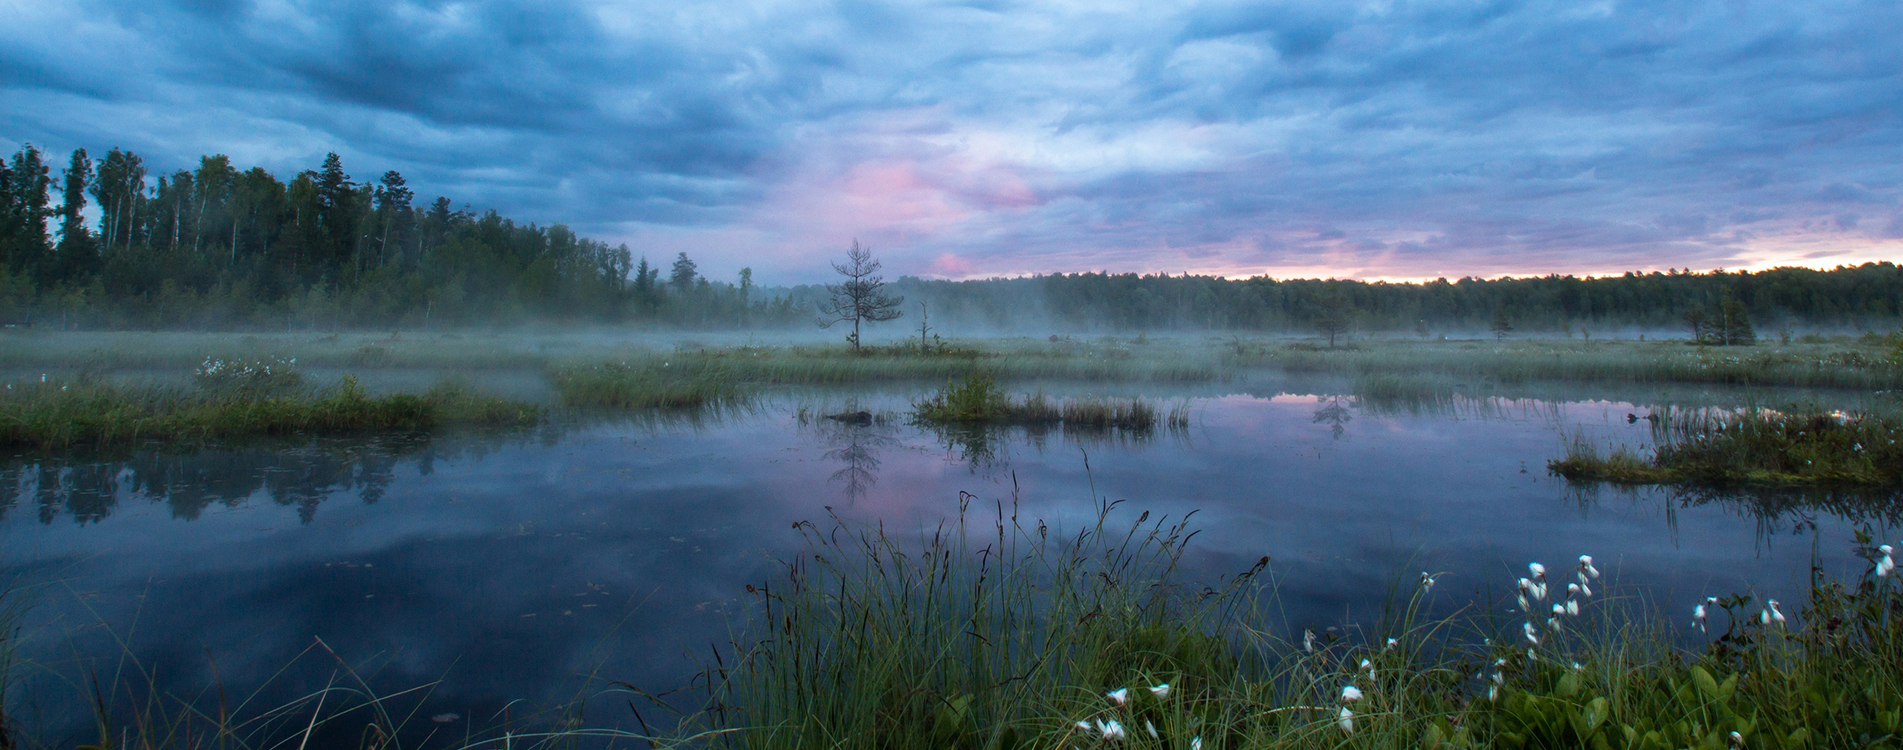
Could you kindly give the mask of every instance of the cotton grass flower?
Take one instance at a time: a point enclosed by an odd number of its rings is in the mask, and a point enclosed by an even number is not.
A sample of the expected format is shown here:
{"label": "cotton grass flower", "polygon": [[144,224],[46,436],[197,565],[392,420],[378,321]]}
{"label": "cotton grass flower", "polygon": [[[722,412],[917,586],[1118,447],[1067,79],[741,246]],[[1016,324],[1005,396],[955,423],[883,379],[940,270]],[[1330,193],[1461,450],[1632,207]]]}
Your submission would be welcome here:
{"label": "cotton grass flower", "polygon": [[1384,651],[1390,651],[1398,645],[1397,639],[1393,638],[1387,638],[1383,650]]}
{"label": "cotton grass flower", "polygon": [[1350,703],[1357,702],[1363,699],[1363,693],[1359,688],[1353,685],[1347,685],[1342,688],[1340,699],[1341,703]]}
{"label": "cotton grass flower", "polygon": [[1565,605],[1565,610],[1568,615],[1577,617],[1580,613],[1580,607],[1579,602],[1575,599],[1569,599]]}
{"label": "cotton grass flower", "polygon": [[1774,622],[1780,626],[1784,626],[1787,621],[1786,616],[1780,611],[1778,601],[1774,599],[1768,599],[1766,607],[1761,614],[1761,620],[1763,624],[1768,625]]}
{"label": "cotton grass flower", "polygon": [[1353,734],[1354,730],[1354,714],[1350,708],[1343,706],[1338,715],[1338,725],[1344,733]]}
{"label": "cotton grass flower", "polygon": [[1591,578],[1596,578],[1600,577],[1600,573],[1593,564],[1593,559],[1591,555],[1580,555],[1578,559],[1579,565],[1579,573],[1583,576],[1587,576]]}
{"label": "cotton grass flower", "polygon": [[1168,697],[1171,691],[1171,686],[1167,683],[1163,683],[1147,688],[1150,693],[1156,698],[1160,700]]}
{"label": "cotton grass flower", "polygon": [[1114,742],[1121,741],[1127,738],[1127,734],[1122,725],[1116,720],[1106,721],[1100,721],[1097,728],[1104,740]]}
{"label": "cotton grass flower", "polygon": [[1303,649],[1309,653],[1315,653],[1315,645],[1314,647],[1315,636],[1312,630],[1306,629],[1303,632]]}
{"label": "cotton grass flower", "polygon": [[1096,728],[1088,721],[1081,720],[1074,723],[1076,727],[1079,731],[1089,732],[1095,731]]}
{"label": "cotton grass flower", "polygon": [[1538,631],[1533,622],[1528,622],[1523,624],[1523,636],[1525,641],[1531,646],[1538,646],[1540,642]]}
{"label": "cotton grass flower", "polygon": [[1883,554],[1876,564],[1874,574],[1878,577],[1887,577],[1896,567],[1892,557],[1893,549],[1891,545],[1886,544],[1878,546],[1878,550]]}
{"label": "cotton grass flower", "polygon": [[1202,750],[1202,740],[1199,735],[1191,739],[1190,746],[1190,750]]}
{"label": "cotton grass flower", "polygon": [[1160,739],[1159,733],[1151,721],[1147,720],[1145,722],[1145,727],[1148,734],[1154,739]]}
{"label": "cotton grass flower", "polygon": [[1436,581],[1435,577],[1424,570],[1420,575],[1420,583],[1423,595],[1430,592]]}
{"label": "cotton grass flower", "polygon": [[1120,688],[1105,694],[1113,706],[1118,707],[1124,707],[1128,702],[1128,688]]}
{"label": "cotton grass flower", "polygon": [[1707,632],[1706,620],[1708,612],[1706,604],[1702,603],[1694,606],[1693,613],[1692,626],[1701,632]]}

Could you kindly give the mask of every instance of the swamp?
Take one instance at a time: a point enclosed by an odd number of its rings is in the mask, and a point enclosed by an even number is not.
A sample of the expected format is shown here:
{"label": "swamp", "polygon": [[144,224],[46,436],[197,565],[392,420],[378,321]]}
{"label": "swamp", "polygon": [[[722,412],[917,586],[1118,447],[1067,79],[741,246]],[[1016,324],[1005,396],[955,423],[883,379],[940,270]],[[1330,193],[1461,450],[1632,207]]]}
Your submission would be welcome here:
{"label": "swamp", "polygon": [[8,739],[24,747],[644,747],[1030,747],[1613,746],[1617,747],[1896,745],[1903,652],[1895,626],[1903,588],[1884,568],[1902,531],[1894,342],[1884,337],[1836,337],[1719,348],[1658,339],[1358,339],[1330,347],[1313,339],[1240,334],[900,339],[859,349],[745,333],[678,334],[445,332],[256,334],[12,331],[0,338],[0,435],[11,452],[0,474],[0,563],[8,637],[0,650]]}

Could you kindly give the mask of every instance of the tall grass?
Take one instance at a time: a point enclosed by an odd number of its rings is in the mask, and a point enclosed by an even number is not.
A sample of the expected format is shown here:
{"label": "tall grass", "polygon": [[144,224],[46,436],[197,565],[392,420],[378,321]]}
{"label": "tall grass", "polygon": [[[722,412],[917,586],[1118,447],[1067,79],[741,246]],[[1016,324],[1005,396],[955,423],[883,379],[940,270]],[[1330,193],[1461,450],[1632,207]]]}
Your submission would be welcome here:
{"label": "tall grass", "polygon": [[1892,415],[1791,409],[1783,411],[1748,407],[1743,409],[1664,409],[1652,415],[1655,450],[1644,458],[1624,447],[1602,454],[1597,446],[1580,438],[1572,440],[1564,458],[1549,463],[1551,472],[1570,479],[1639,484],[1680,482],[1722,487],[1733,486],[1883,488],[1903,488],[1903,444],[1897,443],[1903,421]]}
{"label": "tall grass", "polygon": [[514,426],[535,424],[541,418],[538,407],[476,394],[465,386],[447,382],[421,395],[369,396],[354,378],[346,377],[340,384],[324,391],[261,392],[248,389],[187,389],[115,385],[87,378],[9,384],[0,394],[0,445],[53,449],[136,445],[144,441],[205,441],[257,436],[306,433],[337,434],[378,431],[422,431],[453,424]]}
{"label": "tall grass", "polygon": [[1435,373],[1462,380],[1508,383],[1555,382],[1678,383],[1878,389],[1903,388],[1903,366],[1884,348],[1866,345],[1770,345],[1716,348],[1691,347],[1679,342],[1574,342],[1566,341],[1432,342],[1381,341],[1350,349],[1328,349],[1299,345],[1247,348],[1223,355],[1225,367],[1269,367],[1291,372],[1319,372],[1352,376]]}
{"label": "tall grass", "polygon": [[1114,505],[1100,505],[1095,522],[1069,534],[1019,519],[1014,508],[999,507],[993,524],[973,523],[969,495],[961,495],[960,516],[911,543],[879,526],[801,524],[808,546],[772,585],[749,588],[759,599],[734,655],[707,672],[713,699],[687,730],[719,733],[721,744],[737,748],[1316,748],[1363,747],[1712,748],[1895,747],[1903,704],[1903,594],[1894,577],[1815,581],[1810,602],[1783,623],[1746,596],[1719,601],[1687,649],[1684,622],[1603,590],[1575,597],[1579,615],[1556,614],[1547,625],[1545,606],[1566,597],[1567,572],[1558,572],[1522,615],[1485,603],[1438,618],[1424,615],[1437,595],[1430,586],[1397,586],[1381,619],[1319,637],[1277,632],[1268,560],[1214,588],[1182,580],[1177,566],[1193,534],[1184,520],[1112,523]]}
{"label": "tall grass", "polygon": [[[1040,394],[1016,398],[1009,396],[986,374],[970,374],[961,381],[950,381],[936,393],[914,404],[913,415],[918,422],[943,426],[1061,425],[1073,429],[1148,432],[1159,424],[1159,412],[1155,405],[1140,398],[1120,399],[1071,399],[1056,403]],[[1186,424],[1189,415],[1185,408],[1170,411],[1171,425]]]}

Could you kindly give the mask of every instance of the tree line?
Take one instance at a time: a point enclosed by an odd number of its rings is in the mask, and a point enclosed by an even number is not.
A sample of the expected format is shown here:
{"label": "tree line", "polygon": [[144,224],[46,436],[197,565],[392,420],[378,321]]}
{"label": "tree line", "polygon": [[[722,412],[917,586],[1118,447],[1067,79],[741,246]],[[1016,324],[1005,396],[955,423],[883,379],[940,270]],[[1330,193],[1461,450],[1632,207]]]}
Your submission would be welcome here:
{"label": "tree line", "polygon": [[[1231,330],[1332,335],[1367,333],[1410,335],[1501,332],[1543,335],[1642,330],[1676,331],[1712,343],[1749,343],[1753,323],[1761,329],[1891,330],[1903,322],[1903,268],[1889,261],[1828,269],[1779,268],[1756,272],[1693,272],[1688,269],[1601,277],[1551,276],[1402,283],[1256,277],[1243,279],[1161,274],[1064,273],[1021,278],[953,282],[901,277],[891,286],[916,304],[929,304],[934,321],[963,329],[1023,330],[1042,326],[1055,332]],[[803,300],[823,294],[819,287],[795,287],[790,294]]]}
{"label": "tree line", "polygon": [[[353,180],[336,154],[285,181],[260,166],[240,171],[225,155],[204,156],[195,169],[153,176],[142,156],[115,147],[95,162],[84,149],[76,150],[56,177],[44,153],[28,144],[0,165],[0,320],[13,325],[59,323],[74,326],[361,326],[492,323],[535,318],[613,322],[646,321],[689,326],[783,324],[806,320],[807,314],[756,292],[748,268],[733,282],[708,280],[684,252],[663,269],[627,249],[578,236],[565,225],[519,224],[491,210],[475,214],[442,196],[421,204],[401,173],[391,170],[372,180]],[[85,219],[88,206],[95,207],[96,223]]]}
{"label": "tree line", "polygon": [[[388,170],[375,180],[355,181],[335,153],[286,181],[258,166],[240,171],[225,155],[202,156],[196,169],[152,176],[140,155],[115,148],[96,161],[78,149],[56,176],[43,153],[28,145],[0,164],[0,323],[105,327],[415,326],[502,323],[530,319],[700,327],[811,325],[834,294],[821,284],[759,290],[745,268],[733,282],[706,279],[684,252],[662,265],[637,257],[627,248],[580,237],[564,225],[519,224],[492,211],[474,213],[442,196],[421,204],[400,173]],[[889,284],[908,313],[925,311],[949,333],[1234,330],[1338,334],[1509,331],[1532,334],[1621,329],[1674,329],[1716,344],[1746,339],[1753,323],[1762,328],[1891,328],[1903,319],[1903,268],[1887,261],[1832,269],[1781,268],[1753,273],[1679,270],[1600,277],[1551,276],[1402,283],[1147,274],[1073,273],[956,282],[902,277]]]}

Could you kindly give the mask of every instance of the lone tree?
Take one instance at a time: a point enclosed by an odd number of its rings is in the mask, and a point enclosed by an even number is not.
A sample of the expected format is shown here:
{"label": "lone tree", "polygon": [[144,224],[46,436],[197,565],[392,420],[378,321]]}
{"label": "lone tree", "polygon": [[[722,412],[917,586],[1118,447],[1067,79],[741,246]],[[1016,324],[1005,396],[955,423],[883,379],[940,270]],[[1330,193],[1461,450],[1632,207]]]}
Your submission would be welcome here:
{"label": "lone tree", "polygon": [[1313,323],[1318,333],[1328,338],[1328,344],[1331,349],[1335,347],[1337,337],[1349,330],[1351,313],[1338,282],[1330,281],[1317,307],[1317,313]]}
{"label": "lone tree", "polygon": [[1489,327],[1498,340],[1502,340],[1514,330],[1508,317],[1504,306],[1497,308]]}
{"label": "lone tree", "polygon": [[882,265],[855,239],[847,254],[847,263],[832,263],[835,271],[846,278],[844,282],[827,286],[830,297],[819,305],[820,319],[817,323],[824,329],[838,323],[850,321],[854,328],[848,339],[855,351],[860,350],[860,330],[862,322],[890,321],[902,316],[903,297],[893,297],[883,293],[884,280],[875,274]]}

